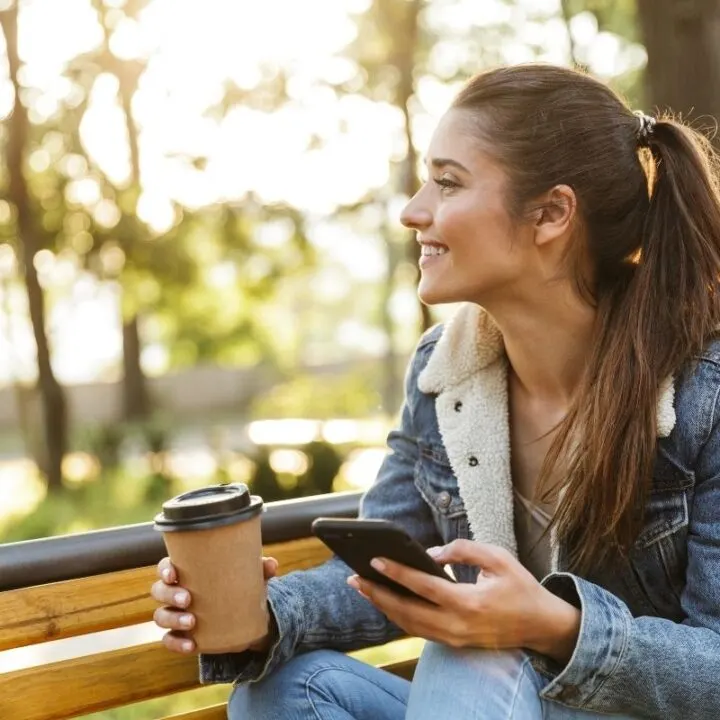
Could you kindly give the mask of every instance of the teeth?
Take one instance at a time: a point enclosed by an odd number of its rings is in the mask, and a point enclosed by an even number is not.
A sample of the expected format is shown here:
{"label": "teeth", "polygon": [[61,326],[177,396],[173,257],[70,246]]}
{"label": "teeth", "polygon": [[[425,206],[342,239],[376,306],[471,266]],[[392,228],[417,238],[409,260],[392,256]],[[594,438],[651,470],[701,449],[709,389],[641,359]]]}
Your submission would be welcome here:
{"label": "teeth", "polygon": [[442,255],[448,252],[447,248],[443,248],[435,246],[425,245],[422,248],[422,255],[427,256]]}

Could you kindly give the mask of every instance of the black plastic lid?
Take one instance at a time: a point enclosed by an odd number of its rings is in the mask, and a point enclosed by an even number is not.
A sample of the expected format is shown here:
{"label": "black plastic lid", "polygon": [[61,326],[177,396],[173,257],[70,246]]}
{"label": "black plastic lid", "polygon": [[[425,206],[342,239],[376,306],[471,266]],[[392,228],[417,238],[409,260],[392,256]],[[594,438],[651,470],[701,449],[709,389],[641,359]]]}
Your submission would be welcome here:
{"label": "black plastic lid", "polygon": [[263,507],[262,498],[250,494],[248,487],[243,483],[208,486],[181,494],[165,502],[162,507],[162,512],[154,516],[155,529],[164,532],[206,529],[251,519],[260,513]]}

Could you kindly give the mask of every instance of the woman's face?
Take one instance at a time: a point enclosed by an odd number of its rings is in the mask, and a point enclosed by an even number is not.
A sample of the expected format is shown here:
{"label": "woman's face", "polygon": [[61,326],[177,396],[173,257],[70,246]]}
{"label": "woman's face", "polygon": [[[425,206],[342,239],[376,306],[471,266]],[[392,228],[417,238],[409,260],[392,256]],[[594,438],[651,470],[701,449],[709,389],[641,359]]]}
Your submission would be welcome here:
{"label": "woman's face", "polygon": [[420,299],[427,304],[472,301],[485,306],[519,294],[532,273],[532,224],[513,222],[506,209],[505,189],[507,177],[500,167],[483,152],[477,139],[472,137],[468,116],[464,111],[451,110],[441,120],[431,141],[426,161],[428,178],[401,214],[401,222],[407,227],[417,231],[417,239],[423,249],[420,261],[421,275],[418,291]]}

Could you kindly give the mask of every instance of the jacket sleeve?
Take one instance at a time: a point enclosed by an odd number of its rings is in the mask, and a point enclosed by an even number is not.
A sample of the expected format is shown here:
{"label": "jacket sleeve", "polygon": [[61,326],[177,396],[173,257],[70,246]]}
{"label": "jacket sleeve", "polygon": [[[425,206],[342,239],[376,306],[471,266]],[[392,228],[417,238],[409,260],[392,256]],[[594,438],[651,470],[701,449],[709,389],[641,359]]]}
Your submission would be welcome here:
{"label": "jacket sleeve", "polygon": [[[271,579],[268,584],[268,603],[277,628],[274,644],[268,654],[248,652],[200,656],[200,679],[203,683],[257,681],[296,654],[320,648],[331,648],[346,651],[383,643],[402,636],[402,631],[356,592],[346,584],[346,578],[354,572],[343,562],[335,556],[321,566]],[[361,498],[360,517],[390,519],[400,524],[425,547],[441,543],[431,513],[414,484],[414,473],[418,450],[413,419],[412,397],[416,392],[417,377],[429,352],[420,344],[406,373],[406,396],[402,411],[400,426],[388,435],[389,451],[372,486]]]}
{"label": "jacket sleeve", "polygon": [[[535,669],[552,678],[541,692],[541,696],[583,710],[665,720],[707,720],[720,718],[720,535],[720,428],[716,422],[697,462],[695,491],[691,506],[687,545],[688,561],[685,587],[680,600],[686,618],[680,623],[656,617],[633,617],[624,603],[606,590],[570,573],[553,573],[543,580],[544,586],[582,609],[580,634],[572,657],[564,668],[552,667],[545,658],[533,656]],[[716,419],[720,408],[716,407],[712,415]]]}

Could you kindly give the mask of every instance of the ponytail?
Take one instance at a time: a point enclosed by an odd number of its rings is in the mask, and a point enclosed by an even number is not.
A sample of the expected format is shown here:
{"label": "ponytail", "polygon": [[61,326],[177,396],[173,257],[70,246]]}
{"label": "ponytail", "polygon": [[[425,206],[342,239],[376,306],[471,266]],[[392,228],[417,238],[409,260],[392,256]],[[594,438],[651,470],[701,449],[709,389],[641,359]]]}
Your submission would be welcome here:
{"label": "ponytail", "polygon": [[[457,96],[452,107],[469,113],[475,122],[470,126],[485,149],[503,167],[508,177],[507,206],[517,218],[541,195],[561,183],[570,186],[577,196],[581,229],[570,248],[568,268],[581,295],[596,307],[596,330],[581,380],[566,416],[559,426],[540,472],[538,496],[550,496],[559,477],[565,487],[551,526],[568,551],[567,564],[581,573],[595,567],[612,553],[628,553],[641,528],[657,448],[658,420],[657,405],[661,386],[696,356],[720,324],[720,199],[717,156],[707,138],[669,117],[655,119],[633,113],[611,89],[586,74],[556,66],[531,64],[500,68],[475,76]],[[589,279],[583,269],[589,265],[593,271]]]}
{"label": "ponytail", "polygon": [[[614,551],[626,554],[640,531],[651,482],[657,439],[657,406],[661,384],[701,351],[711,334],[720,326],[720,298],[717,291],[720,272],[720,193],[718,185],[718,159],[707,138],[668,117],[655,122],[647,136],[647,147],[638,148],[638,157],[647,177],[647,194],[639,247],[629,264],[616,270],[616,282],[598,305],[599,342],[588,367],[588,381],[568,421],[568,427],[583,427],[582,437],[569,465],[569,486],[555,519],[558,535],[571,546],[569,561],[578,571],[586,571],[605,560]],[[556,464],[571,435],[562,433],[546,459],[549,467]]]}
{"label": "ponytail", "polygon": [[670,374],[688,356],[699,352],[709,336],[720,324],[720,309],[718,295],[718,279],[720,272],[720,194],[718,157],[707,137],[668,118],[657,123],[649,139],[649,150],[651,154],[650,203],[643,230],[642,243],[642,261],[638,268],[634,298],[641,320],[640,325],[648,343],[653,346],[652,335],[662,331],[663,343],[656,348],[657,371],[662,374]]}

